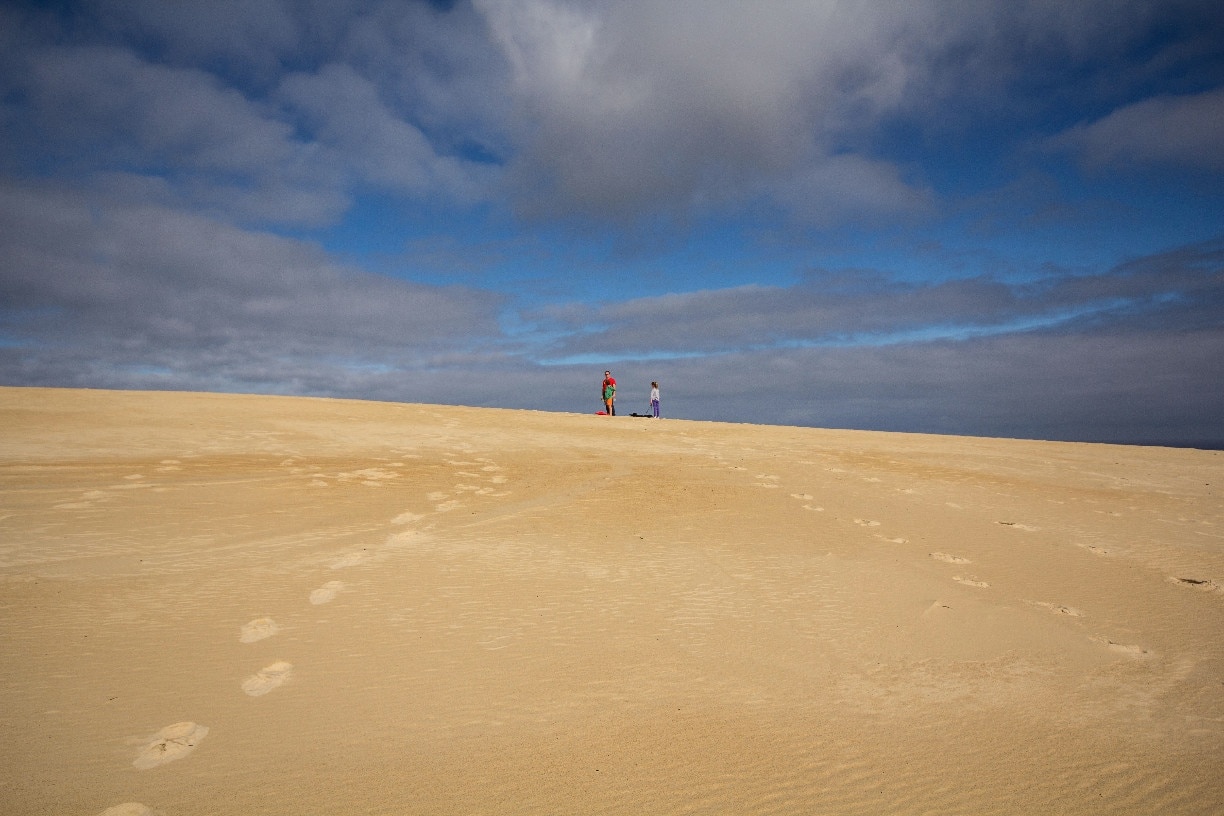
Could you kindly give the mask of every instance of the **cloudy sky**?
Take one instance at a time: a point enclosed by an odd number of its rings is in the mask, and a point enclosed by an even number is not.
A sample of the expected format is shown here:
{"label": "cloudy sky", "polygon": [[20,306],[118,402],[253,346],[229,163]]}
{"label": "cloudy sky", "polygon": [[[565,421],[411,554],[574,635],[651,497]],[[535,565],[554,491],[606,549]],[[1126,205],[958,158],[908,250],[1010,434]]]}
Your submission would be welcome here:
{"label": "cloudy sky", "polygon": [[890,2],[675,0],[283,0],[0,2],[0,384],[304,394],[594,413],[602,370],[611,367],[621,384],[619,411],[645,411],[650,380],[660,380],[665,415],[695,419],[1072,440],[1224,443],[1224,14],[1217,0],[913,0]]}

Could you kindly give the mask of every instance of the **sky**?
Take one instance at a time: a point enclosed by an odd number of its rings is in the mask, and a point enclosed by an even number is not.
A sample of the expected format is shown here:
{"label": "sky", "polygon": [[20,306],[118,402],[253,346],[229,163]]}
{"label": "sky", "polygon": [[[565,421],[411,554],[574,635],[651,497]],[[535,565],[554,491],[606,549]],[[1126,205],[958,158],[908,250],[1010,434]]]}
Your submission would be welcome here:
{"label": "sky", "polygon": [[618,414],[647,413],[651,380],[659,381],[665,418],[986,436],[1156,444],[1224,445],[1224,9],[1217,0],[912,0],[893,2],[676,0],[280,0],[0,2],[0,385],[288,394],[590,413],[597,411],[603,370],[619,381]]}

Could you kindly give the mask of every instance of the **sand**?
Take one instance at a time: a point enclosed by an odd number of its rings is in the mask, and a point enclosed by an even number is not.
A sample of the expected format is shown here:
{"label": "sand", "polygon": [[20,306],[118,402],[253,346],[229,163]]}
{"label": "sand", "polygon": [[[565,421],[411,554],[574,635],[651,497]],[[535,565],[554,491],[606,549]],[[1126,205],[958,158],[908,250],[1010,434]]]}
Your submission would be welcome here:
{"label": "sand", "polygon": [[367,402],[226,395],[0,388],[0,689],[0,810],[7,814],[1057,814],[1224,813],[1224,454],[1204,451],[807,429]]}

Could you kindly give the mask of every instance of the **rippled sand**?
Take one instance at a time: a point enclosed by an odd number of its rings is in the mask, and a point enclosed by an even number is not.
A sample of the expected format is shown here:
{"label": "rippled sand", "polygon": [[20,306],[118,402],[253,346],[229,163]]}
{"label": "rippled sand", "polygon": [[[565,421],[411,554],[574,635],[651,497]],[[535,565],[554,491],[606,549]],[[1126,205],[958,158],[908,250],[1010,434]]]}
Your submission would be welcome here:
{"label": "rippled sand", "polygon": [[1224,812],[1224,454],[1198,451],[839,431],[313,399],[0,388],[0,768],[0,809],[7,814],[542,814],[1062,814]]}

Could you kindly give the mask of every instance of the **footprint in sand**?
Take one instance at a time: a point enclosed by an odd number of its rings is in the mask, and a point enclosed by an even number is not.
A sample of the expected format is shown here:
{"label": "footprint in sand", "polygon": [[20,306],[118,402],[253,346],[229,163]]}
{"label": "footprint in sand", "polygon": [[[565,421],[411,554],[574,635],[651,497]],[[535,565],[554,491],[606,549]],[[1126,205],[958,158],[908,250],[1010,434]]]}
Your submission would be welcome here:
{"label": "footprint in sand", "polygon": [[1087,544],[1077,543],[1078,546],[1091,552],[1097,555],[1105,556],[1110,554],[1110,551],[1102,547]]}
{"label": "footprint in sand", "polygon": [[318,605],[324,604],[333,600],[340,591],[344,589],[345,585],[342,581],[329,581],[321,587],[311,592],[309,600],[311,604]]}
{"label": "footprint in sand", "polygon": [[803,501],[810,501],[814,498],[811,494],[803,493],[793,493],[789,495],[792,498]]}
{"label": "footprint in sand", "polygon": [[242,684],[242,690],[250,696],[261,696],[277,688],[289,679],[292,674],[292,665],[284,661],[277,661],[261,670],[256,674],[245,679]]}
{"label": "footprint in sand", "polygon": [[988,588],[990,585],[986,582],[978,580],[973,577],[957,576],[953,576],[953,580],[965,585],[981,588]]}
{"label": "footprint in sand", "polygon": [[935,600],[921,615],[922,618],[927,619],[936,616],[941,616],[946,614],[943,610],[952,610],[953,607],[941,601]]}
{"label": "footprint in sand", "polygon": [[1103,643],[1112,651],[1136,659],[1143,659],[1154,657],[1154,653],[1140,646],[1123,644],[1115,642],[1106,638],[1097,638],[1096,640]]}
{"label": "footprint in sand", "polygon": [[110,807],[98,814],[98,816],[162,816],[161,811],[156,811],[141,803],[130,802]]}
{"label": "footprint in sand", "polygon": [[1040,529],[1039,527],[1008,521],[998,521],[997,524],[1025,531],[1036,531]]}
{"label": "footprint in sand", "polygon": [[880,526],[880,522],[878,521],[855,518],[854,523],[861,526],[869,527],[873,527]]}
{"label": "footprint in sand", "polygon": [[341,569],[359,565],[368,559],[368,554],[364,551],[357,551],[348,553],[333,560],[329,564],[330,569]]}
{"label": "footprint in sand", "polygon": [[390,523],[399,525],[412,523],[420,520],[424,518],[423,515],[410,512],[405,512],[398,515],[390,521],[392,522]]}
{"label": "footprint in sand", "polygon": [[183,758],[192,752],[209,732],[208,727],[187,721],[173,724],[164,728],[148,740],[132,764],[139,769],[148,769]]}
{"label": "footprint in sand", "polygon": [[814,506],[810,504],[803,505],[803,509],[818,512],[824,512],[824,508],[821,506]]}
{"label": "footprint in sand", "polygon": [[1204,592],[1212,592],[1217,593],[1224,592],[1218,584],[1211,580],[1205,579],[1178,577],[1170,577],[1166,579],[1171,583],[1195,589]]}
{"label": "footprint in sand", "polygon": [[876,537],[886,542],[896,544],[904,544],[908,543],[908,539],[902,537],[888,538],[882,535],[877,535]]}
{"label": "footprint in sand", "polygon": [[279,628],[275,621],[267,617],[251,620],[241,628],[240,643],[252,643],[265,639],[274,635],[278,632]]}
{"label": "footprint in sand", "polygon": [[1075,608],[1046,602],[1030,601],[1024,601],[1027,603],[1047,610],[1055,614],[1063,615],[1073,617],[1083,617],[1083,612]]}
{"label": "footprint in sand", "polygon": [[940,552],[934,552],[929,554],[931,558],[951,564],[967,564],[972,562],[968,559]]}

